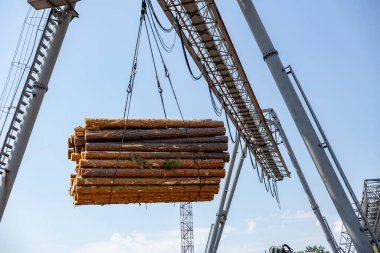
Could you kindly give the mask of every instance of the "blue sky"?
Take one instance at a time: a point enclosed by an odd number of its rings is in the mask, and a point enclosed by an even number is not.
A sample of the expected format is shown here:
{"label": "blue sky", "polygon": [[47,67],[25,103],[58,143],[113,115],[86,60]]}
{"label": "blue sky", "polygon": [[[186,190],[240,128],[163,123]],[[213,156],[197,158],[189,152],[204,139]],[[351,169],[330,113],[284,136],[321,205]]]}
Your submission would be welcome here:
{"label": "blue sky", "polygon": [[[179,252],[179,206],[174,204],[74,207],[68,193],[69,174],[73,172],[73,164],[67,160],[67,138],[75,126],[82,125],[84,117],[121,117],[140,13],[140,1],[90,1],[83,0],[77,6],[80,17],[71,23],[26,153],[0,228],[1,252],[32,253],[38,252],[73,253],[118,253]],[[380,3],[376,1],[336,0],[338,1],[253,1],[285,65],[292,64],[337,154],[356,193],[360,196],[364,179],[379,177],[378,159],[380,154],[378,147],[380,123],[378,97],[380,93],[380,50]],[[224,237],[220,246],[220,252],[263,252],[271,246],[286,243],[296,249],[312,244],[327,245],[292,166],[288,163],[293,176],[278,184],[281,201],[281,209],[260,184],[248,161],[246,161],[231,209]],[[279,116],[323,213],[334,230],[339,218],[308,154],[236,2],[218,0],[217,4],[262,108],[274,107]],[[165,56],[185,118],[218,118],[213,112],[205,80],[193,81],[189,76],[178,39],[173,53]],[[131,118],[163,117],[145,37],[143,38]],[[0,1],[0,85],[4,83],[28,5],[25,1]],[[215,217],[219,201],[219,196],[212,203],[194,203],[195,252],[203,252],[209,228]],[[168,84],[163,82],[164,95],[170,118],[179,118]],[[153,0],[160,18],[166,22],[166,17]]]}

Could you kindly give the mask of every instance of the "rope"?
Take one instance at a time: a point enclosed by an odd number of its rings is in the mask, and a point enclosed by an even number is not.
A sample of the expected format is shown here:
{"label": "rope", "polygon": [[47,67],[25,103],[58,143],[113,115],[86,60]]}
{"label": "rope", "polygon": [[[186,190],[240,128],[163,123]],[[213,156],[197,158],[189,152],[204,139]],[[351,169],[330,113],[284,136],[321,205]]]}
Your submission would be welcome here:
{"label": "rope", "polygon": [[[153,20],[152,22],[148,14],[147,17],[147,18],[151,32],[152,32],[155,43],[159,53],[162,64],[164,68],[165,76],[167,78],[170,85],[171,90],[175,99],[177,107],[181,116],[182,120],[184,120],[184,119],[181,108],[180,107],[179,102],[176,95],[172,81],[170,77],[170,72],[169,72],[165,62],[157,40],[157,38],[152,26]],[[157,34],[157,31],[156,32]]]}
{"label": "rope", "polygon": [[156,63],[153,51],[150,37],[146,22],[144,17],[144,24],[146,29],[146,33],[148,38],[149,46],[153,63],[154,67],[155,74],[157,86],[158,88],[158,92],[159,92],[162,105],[165,117],[166,119],[167,117],[167,116],[163,99],[163,95],[162,92],[163,92],[158,76],[157,70]]}

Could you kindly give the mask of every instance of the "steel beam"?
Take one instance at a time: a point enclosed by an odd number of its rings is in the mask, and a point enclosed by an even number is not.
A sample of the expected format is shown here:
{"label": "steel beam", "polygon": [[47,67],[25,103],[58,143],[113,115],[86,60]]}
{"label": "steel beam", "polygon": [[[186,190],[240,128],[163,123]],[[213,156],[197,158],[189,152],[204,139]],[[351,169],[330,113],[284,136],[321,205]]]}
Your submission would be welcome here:
{"label": "steel beam", "polygon": [[216,215],[216,220],[212,227],[212,231],[209,236],[208,240],[209,244],[208,242],[209,247],[207,248],[206,249],[208,253],[212,253],[219,228],[221,221],[223,217],[223,212],[229,189],[231,179],[233,170],[234,168],[236,158],[236,154],[237,154],[240,142],[240,136],[238,131],[236,131],[235,144],[232,153],[232,155],[226,177],[219,207],[218,212]]}
{"label": "steel beam", "polygon": [[[300,165],[290,144],[290,143],[278,118],[277,115],[273,109],[269,109],[267,110],[263,110],[264,112],[268,112],[271,116],[274,125],[277,129],[286,149],[290,159],[297,174],[300,180],[302,186],[307,196],[312,209],[319,223],[328,242],[333,253],[339,253],[337,244],[331,232],[331,230],[323,216],[315,199],[312,193],[308,183],[304,175]],[[270,122],[267,123],[270,124]]]}
{"label": "steel beam", "polygon": [[263,57],[278,87],[292,117],[311,156],[330,196],[355,246],[359,252],[372,253],[373,251],[366,235],[362,229],[360,223],[350,202],[339,180],[319,138],[299,98],[289,78],[284,69],[284,67],[256,10],[251,0],[237,0],[254,37],[263,55]]}
{"label": "steel beam", "polygon": [[47,49],[45,61],[42,66],[34,86],[33,96],[30,100],[28,107],[26,108],[24,116],[11,153],[5,169],[5,173],[2,175],[0,189],[0,221],[1,221],[8,200],[18,172],[20,166],[32,131],[39,111],[46,91],[47,93],[49,81],[51,76],[57,59],[70,22],[75,14],[70,8],[65,8],[62,12],[62,16],[59,17],[59,23],[53,37],[51,38],[50,47]]}

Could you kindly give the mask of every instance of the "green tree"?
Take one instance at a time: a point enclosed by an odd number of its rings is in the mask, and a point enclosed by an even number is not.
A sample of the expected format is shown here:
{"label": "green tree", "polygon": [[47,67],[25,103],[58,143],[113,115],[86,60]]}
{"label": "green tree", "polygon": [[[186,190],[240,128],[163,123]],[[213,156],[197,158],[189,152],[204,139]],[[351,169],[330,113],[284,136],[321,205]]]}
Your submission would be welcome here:
{"label": "green tree", "polygon": [[322,246],[318,246],[314,245],[315,246],[307,246],[305,250],[296,252],[297,253],[306,253],[310,252],[311,253],[311,252],[320,253],[329,253],[329,251],[325,249],[326,248]]}

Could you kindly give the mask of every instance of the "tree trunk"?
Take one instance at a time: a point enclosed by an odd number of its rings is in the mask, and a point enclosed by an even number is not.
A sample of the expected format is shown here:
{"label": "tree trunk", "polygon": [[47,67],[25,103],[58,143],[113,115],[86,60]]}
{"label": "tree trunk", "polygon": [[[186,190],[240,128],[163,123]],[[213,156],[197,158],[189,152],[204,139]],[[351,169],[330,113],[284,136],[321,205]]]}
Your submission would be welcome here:
{"label": "tree trunk", "polygon": [[218,177],[225,178],[225,169],[204,169],[200,170],[196,169],[173,169],[169,170],[165,169],[126,169],[104,168],[80,168],[79,173],[83,178],[88,177],[99,177],[122,178],[147,178],[151,177],[160,178],[193,177]]}
{"label": "tree trunk", "polygon": [[230,161],[229,160],[229,153],[227,152],[212,153],[198,152],[197,153],[193,152],[121,152],[113,151],[115,152],[109,151],[88,151],[81,153],[81,158],[84,159],[129,159],[139,157],[143,159],[222,159],[226,162]]}
{"label": "tree trunk", "polygon": [[97,118],[85,118],[85,129],[107,129],[130,128],[184,128],[182,127],[189,128],[216,127],[224,127],[224,121],[200,120],[187,120],[163,119],[119,119]]}
{"label": "tree trunk", "polygon": [[102,143],[86,143],[85,147],[86,151],[120,151],[149,152],[220,152],[227,151],[229,145],[225,143],[210,143],[188,144],[177,144],[155,143],[149,143],[133,144],[119,143],[106,142]]}
{"label": "tree trunk", "polygon": [[223,127],[219,127],[215,128],[188,128],[183,129],[181,128],[159,129],[141,129],[133,130],[135,129],[121,130],[86,130],[85,137],[87,142],[110,141],[138,140],[155,139],[177,138],[198,137],[205,137],[220,136],[225,135],[226,129]]}
{"label": "tree trunk", "polygon": [[173,186],[73,186],[72,193],[85,194],[112,193],[128,193],[135,194],[139,193],[143,194],[148,193],[148,194],[171,193],[186,194],[190,192],[195,192],[200,193],[207,192],[210,194],[214,194],[218,193],[219,189],[219,185],[190,185],[180,186],[177,185]]}
{"label": "tree trunk", "polygon": [[166,178],[83,178],[77,177],[75,183],[78,186],[88,186],[92,185],[99,186],[108,186],[112,185],[117,186],[127,186],[138,185],[143,186],[152,185],[150,186],[157,185],[197,185],[201,184],[208,185],[220,184],[220,178],[211,177],[198,178],[200,177],[188,177]]}
{"label": "tree trunk", "polygon": [[187,202],[192,202],[209,201],[213,200],[214,196],[212,195],[192,196],[169,197],[135,197],[123,198],[119,198],[97,199],[95,196],[93,199],[81,200],[74,200],[74,205],[97,205],[120,204],[126,204],[149,203],[164,203]]}
{"label": "tree trunk", "polygon": [[166,170],[175,169],[222,169],[224,166],[224,161],[221,159],[195,160],[188,159],[176,160],[145,160],[141,159],[131,160],[108,160],[86,159],[82,159],[78,162],[81,167],[92,168],[102,167],[103,168],[149,168],[168,169]]}

